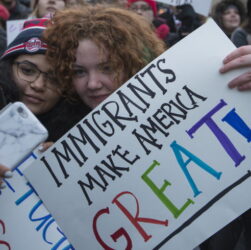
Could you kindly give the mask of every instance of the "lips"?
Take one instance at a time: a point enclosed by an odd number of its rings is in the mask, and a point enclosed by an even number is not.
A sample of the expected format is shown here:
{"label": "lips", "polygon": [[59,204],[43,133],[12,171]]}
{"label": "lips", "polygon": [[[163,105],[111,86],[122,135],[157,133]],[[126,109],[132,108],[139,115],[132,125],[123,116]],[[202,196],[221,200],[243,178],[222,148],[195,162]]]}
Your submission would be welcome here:
{"label": "lips", "polygon": [[104,95],[90,96],[88,97],[98,103],[100,103],[104,100],[110,95],[106,94]]}
{"label": "lips", "polygon": [[35,104],[39,104],[44,102],[44,100],[39,97],[32,95],[25,95],[24,98],[27,102]]}

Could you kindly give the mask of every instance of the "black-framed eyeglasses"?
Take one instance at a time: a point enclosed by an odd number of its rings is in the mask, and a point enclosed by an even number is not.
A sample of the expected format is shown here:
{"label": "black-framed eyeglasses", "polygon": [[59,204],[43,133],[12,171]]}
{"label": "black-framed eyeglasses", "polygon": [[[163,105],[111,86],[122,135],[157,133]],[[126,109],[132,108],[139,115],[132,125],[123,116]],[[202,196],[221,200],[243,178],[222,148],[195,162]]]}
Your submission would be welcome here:
{"label": "black-framed eyeglasses", "polygon": [[25,61],[19,62],[20,61],[15,61],[14,64],[17,65],[17,74],[19,78],[30,83],[32,83],[36,81],[40,76],[42,74],[43,74],[44,80],[47,83],[51,85],[56,85],[55,77],[53,77],[53,74],[48,72],[44,72],[39,69],[35,64],[29,61]]}

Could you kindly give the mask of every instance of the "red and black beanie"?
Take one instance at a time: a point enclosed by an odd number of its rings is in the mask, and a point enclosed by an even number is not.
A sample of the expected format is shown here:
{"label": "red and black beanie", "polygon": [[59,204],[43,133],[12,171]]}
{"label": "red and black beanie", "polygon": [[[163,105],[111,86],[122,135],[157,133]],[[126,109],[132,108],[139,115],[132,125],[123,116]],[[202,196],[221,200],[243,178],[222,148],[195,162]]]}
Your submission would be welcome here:
{"label": "red and black beanie", "polygon": [[2,59],[6,59],[11,57],[20,55],[25,54],[45,54],[47,47],[46,43],[44,43],[41,39],[42,33],[45,29],[50,19],[46,18],[40,18],[36,19],[31,19],[24,22],[23,28],[22,30],[17,36],[8,46],[6,50],[3,54],[1,58]]}

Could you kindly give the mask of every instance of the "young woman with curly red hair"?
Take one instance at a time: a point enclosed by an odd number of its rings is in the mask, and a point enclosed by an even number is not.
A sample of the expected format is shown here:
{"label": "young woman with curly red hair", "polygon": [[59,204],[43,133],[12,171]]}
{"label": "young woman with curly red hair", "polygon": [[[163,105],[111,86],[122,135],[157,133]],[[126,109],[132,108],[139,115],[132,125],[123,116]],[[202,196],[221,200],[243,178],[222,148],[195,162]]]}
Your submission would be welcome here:
{"label": "young woman with curly red hair", "polygon": [[165,49],[165,45],[157,36],[145,19],[137,14],[131,11],[114,7],[107,7],[102,6],[86,6],[82,8],[73,8],[58,12],[52,19],[52,25],[50,25],[44,34],[44,38],[48,44],[47,59],[55,65],[57,77],[66,93],[72,96],[75,92],[89,107],[94,108],[120,86],[156,57],[162,53]]}

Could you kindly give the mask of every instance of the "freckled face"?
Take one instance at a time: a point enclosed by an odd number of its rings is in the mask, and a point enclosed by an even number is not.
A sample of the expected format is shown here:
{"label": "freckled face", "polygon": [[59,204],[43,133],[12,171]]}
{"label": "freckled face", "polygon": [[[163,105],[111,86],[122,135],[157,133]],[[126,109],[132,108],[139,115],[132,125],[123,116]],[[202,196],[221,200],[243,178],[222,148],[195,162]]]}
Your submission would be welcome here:
{"label": "freckled face", "polygon": [[[92,108],[94,108],[107,98],[111,94],[117,89],[116,85],[114,80],[115,76],[114,72],[110,66],[107,60],[108,56],[108,52],[103,56],[101,57],[99,49],[93,41],[86,39],[80,41],[76,53],[76,61],[74,65],[74,75],[73,84],[75,89],[77,93],[85,104]],[[121,76],[122,81],[123,76]]]}

